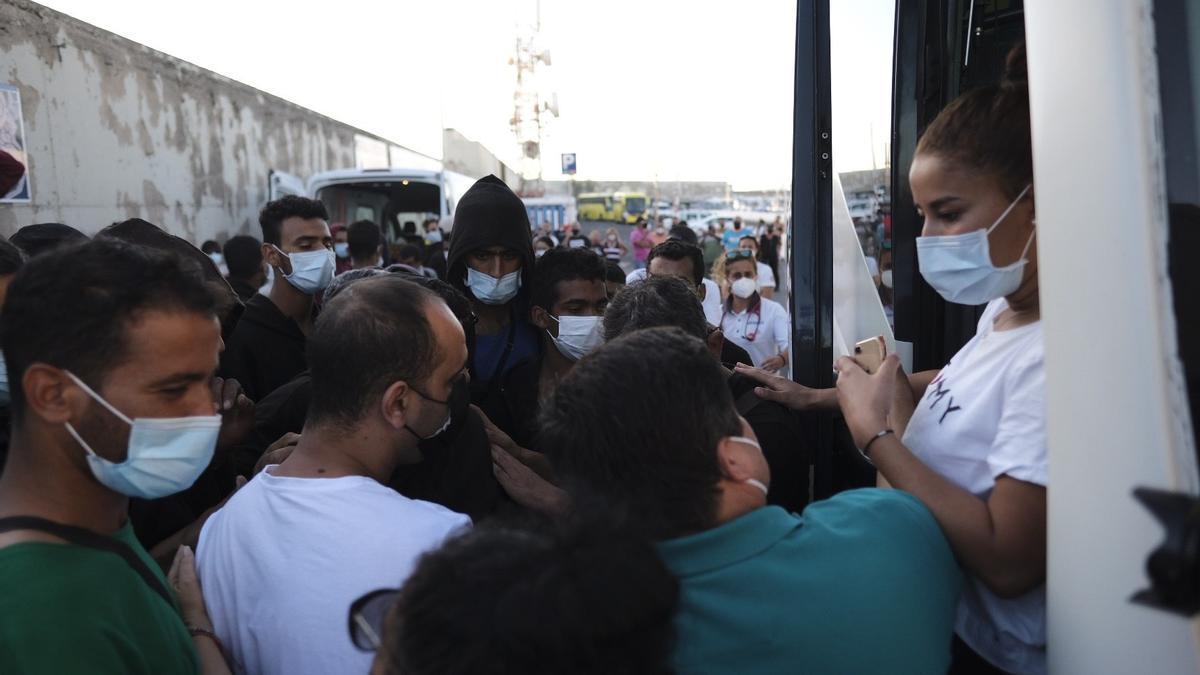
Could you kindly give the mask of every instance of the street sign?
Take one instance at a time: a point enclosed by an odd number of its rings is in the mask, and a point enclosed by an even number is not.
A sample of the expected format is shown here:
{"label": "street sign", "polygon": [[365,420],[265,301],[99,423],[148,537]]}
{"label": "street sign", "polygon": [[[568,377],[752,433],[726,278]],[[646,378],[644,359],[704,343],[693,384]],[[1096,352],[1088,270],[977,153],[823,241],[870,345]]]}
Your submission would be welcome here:
{"label": "street sign", "polygon": [[576,153],[563,153],[561,157],[562,169],[562,173],[565,175],[576,175]]}

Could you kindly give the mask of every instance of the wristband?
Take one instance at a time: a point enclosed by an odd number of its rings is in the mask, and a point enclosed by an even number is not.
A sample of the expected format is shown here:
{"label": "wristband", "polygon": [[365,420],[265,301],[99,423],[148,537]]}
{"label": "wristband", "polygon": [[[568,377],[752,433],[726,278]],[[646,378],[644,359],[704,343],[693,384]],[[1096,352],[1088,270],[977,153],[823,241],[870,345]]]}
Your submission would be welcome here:
{"label": "wristband", "polygon": [[220,654],[227,664],[230,662],[223,644],[213,631],[188,624],[185,626],[192,637],[203,636],[209,638],[217,647]]}
{"label": "wristband", "polygon": [[885,428],[876,434],[860,449],[860,453],[864,459],[873,465],[869,452],[872,445],[881,438],[888,435],[894,434],[894,430],[890,428]]}

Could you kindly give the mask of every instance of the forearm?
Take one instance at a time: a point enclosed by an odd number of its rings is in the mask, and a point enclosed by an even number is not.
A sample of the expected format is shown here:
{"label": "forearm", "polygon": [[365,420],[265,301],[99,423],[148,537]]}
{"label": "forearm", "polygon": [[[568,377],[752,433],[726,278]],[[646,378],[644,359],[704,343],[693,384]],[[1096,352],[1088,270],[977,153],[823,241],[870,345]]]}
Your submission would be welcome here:
{"label": "forearm", "polygon": [[1045,579],[1045,564],[1013,541],[1014,537],[998,525],[990,504],[952,483],[920,461],[895,435],[883,436],[872,445],[870,453],[881,482],[914,495],[928,508],[941,528],[948,542],[963,566],[1001,597],[1013,597],[1031,589]]}
{"label": "forearm", "polygon": [[920,400],[924,395],[925,391],[931,382],[939,374],[940,370],[928,370],[909,374],[908,379],[911,386],[914,400]]}
{"label": "forearm", "polygon": [[231,671],[221,651],[214,640],[204,635],[194,635],[193,640],[200,662],[202,675],[229,675]]}

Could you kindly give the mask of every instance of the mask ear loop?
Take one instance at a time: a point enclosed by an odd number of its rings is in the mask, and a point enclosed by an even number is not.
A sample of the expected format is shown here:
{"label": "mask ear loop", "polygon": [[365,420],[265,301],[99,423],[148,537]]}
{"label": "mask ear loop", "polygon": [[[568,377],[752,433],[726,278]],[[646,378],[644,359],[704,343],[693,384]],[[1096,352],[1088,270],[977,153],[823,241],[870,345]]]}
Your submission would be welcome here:
{"label": "mask ear loop", "polygon": [[1000,225],[1016,206],[1023,199],[1026,194],[1032,187],[1032,183],[1029,183],[1021,192],[1018,196],[1002,213],[993,224],[986,232],[989,234]]}
{"label": "mask ear loop", "polygon": [[[768,486],[759,480],[752,478],[747,478],[743,482],[760,490],[765,496],[768,495]],[[761,446],[758,442],[751,438],[742,436],[731,436],[729,440],[742,443],[756,447],[761,452]]]}
{"label": "mask ear loop", "polygon": [[75,375],[69,371],[62,371],[95,400],[99,403],[115,416],[129,425],[133,427],[133,421],[114,407]]}

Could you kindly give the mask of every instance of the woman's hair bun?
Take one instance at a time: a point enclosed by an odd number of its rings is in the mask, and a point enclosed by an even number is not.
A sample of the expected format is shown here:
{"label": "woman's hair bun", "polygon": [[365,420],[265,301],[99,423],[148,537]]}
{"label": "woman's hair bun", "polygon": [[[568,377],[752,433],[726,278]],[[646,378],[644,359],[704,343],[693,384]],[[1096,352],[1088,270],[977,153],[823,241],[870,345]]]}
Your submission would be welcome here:
{"label": "woman's hair bun", "polygon": [[1025,85],[1028,81],[1027,65],[1025,44],[1023,41],[1018,43],[1011,49],[1006,58],[1004,74],[1001,83],[1003,85]]}

